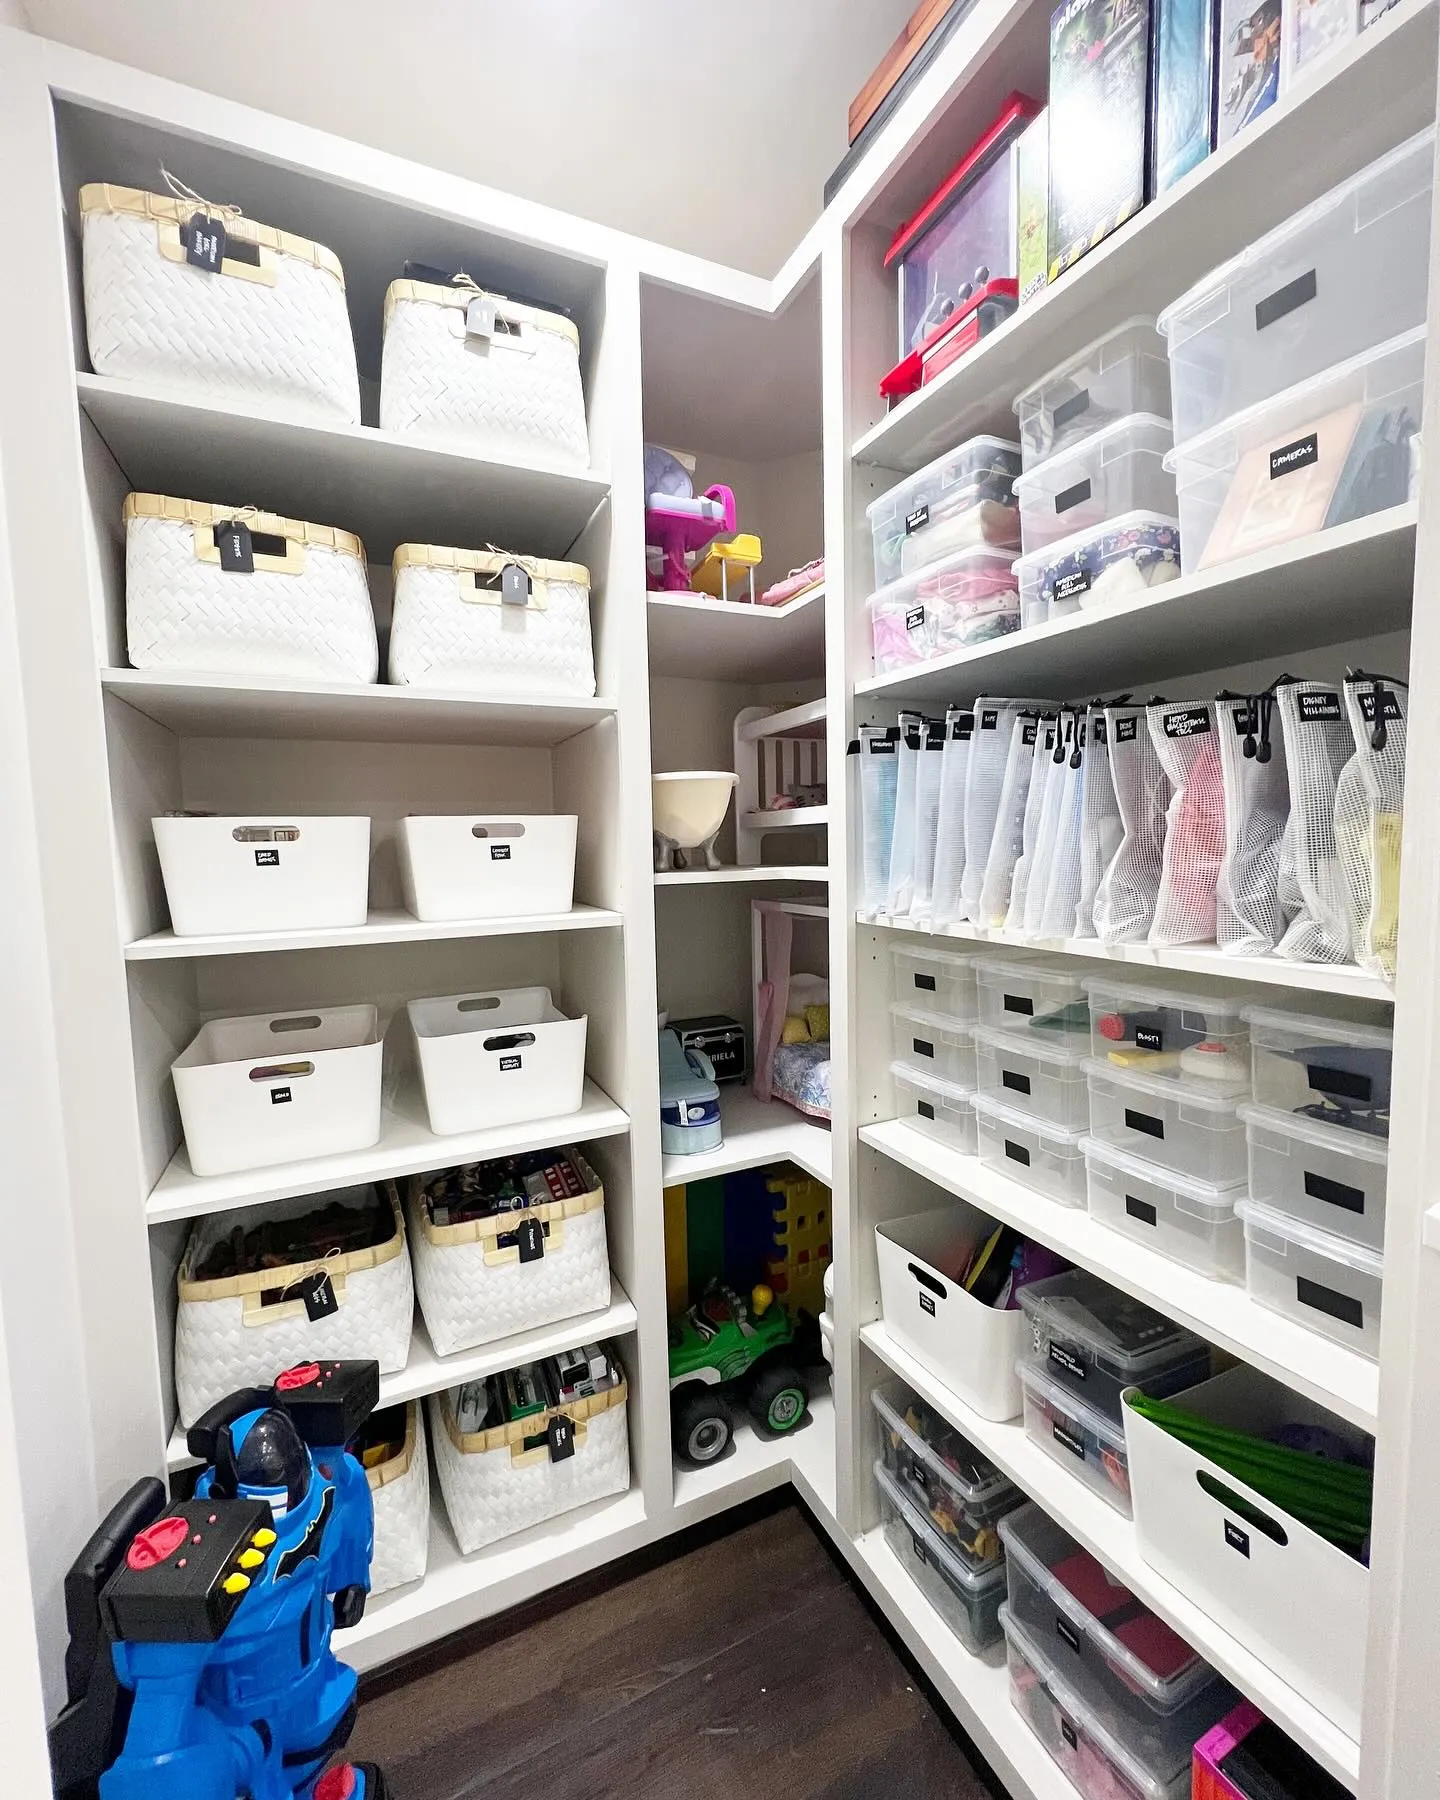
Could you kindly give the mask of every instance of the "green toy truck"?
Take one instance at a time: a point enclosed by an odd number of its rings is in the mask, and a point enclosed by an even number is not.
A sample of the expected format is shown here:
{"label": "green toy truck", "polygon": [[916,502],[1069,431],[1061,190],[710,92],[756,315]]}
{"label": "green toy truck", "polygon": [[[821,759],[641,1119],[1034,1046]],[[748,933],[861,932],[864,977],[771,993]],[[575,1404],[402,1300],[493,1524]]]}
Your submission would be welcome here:
{"label": "green toy truck", "polygon": [[806,1386],[795,1364],[784,1354],[796,1337],[792,1323],[768,1287],[756,1286],[747,1301],[726,1286],[714,1285],[684,1314],[670,1321],[669,1362],[673,1451],[682,1463],[692,1467],[708,1466],[726,1453],[732,1439],[735,1407],[744,1406],[758,1430],[767,1435],[789,1434],[808,1420]]}

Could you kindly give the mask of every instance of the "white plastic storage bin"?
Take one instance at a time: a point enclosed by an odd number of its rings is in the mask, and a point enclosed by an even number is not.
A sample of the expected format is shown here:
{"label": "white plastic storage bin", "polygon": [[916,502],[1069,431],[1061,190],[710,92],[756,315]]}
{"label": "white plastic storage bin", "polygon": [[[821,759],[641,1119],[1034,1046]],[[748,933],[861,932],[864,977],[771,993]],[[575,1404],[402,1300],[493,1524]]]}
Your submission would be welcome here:
{"label": "white plastic storage bin", "polygon": [[1434,128],[1409,140],[1297,214],[1199,282],[1161,314],[1158,325],[1168,341],[1177,443],[1208,430],[1230,416],[1423,323],[1426,316]]}
{"label": "white plastic storage bin", "polygon": [[1386,1028],[1251,1006],[1242,1012],[1251,1035],[1254,1093],[1257,1104],[1328,1124],[1353,1136],[1388,1140],[1393,1041],[1393,1033]]}
{"label": "white plastic storage bin", "polygon": [[1179,516],[1187,568],[1191,573],[1277,548],[1330,527],[1346,524],[1405,503],[1410,495],[1410,443],[1421,422],[1426,332],[1423,326],[1259,403],[1204,434],[1179,443],[1166,462],[1176,475]]}
{"label": "white plastic storage bin", "polygon": [[1033,1031],[1027,1036],[978,1024],[974,1030],[977,1061],[977,1089],[1040,1121],[1068,1131],[1083,1130],[1089,1123],[1089,1106],[1084,1067],[1084,1046],[1066,1035],[1051,1043],[1042,1032]]}
{"label": "white plastic storage bin", "polygon": [[381,1127],[382,1043],[376,1006],[359,1004],[311,1011],[220,1019],[207,1022],[171,1068],[192,1173],[207,1177],[366,1148],[378,1141]]}
{"label": "white plastic storage bin", "polygon": [[356,358],[340,261],[325,247],[226,209],[205,217],[199,246],[191,238],[192,221],[205,210],[191,201],[98,182],[80,189],[87,338],[92,366],[99,375],[169,386],[206,400],[271,410],[324,423],[359,425],[361,416]]}
{"label": "white plastic storage bin", "polygon": [[976,1655],[1000,1640],[999,1609],[1006,1596],[1005,1566],[999,1558],[979,1567],[970,1566],[879,1460],[874,1466],[884,1539],[925,1598],[967,1650]]}
{"label": "white plastic storage bin", "polygon": [[994,1222],[969,1204],[955,1200],[942,1209],[877,1225],[875,1231],[883,1320],[896,1342],[984,1418],[1002,1422],[1020,1414],[1021,1402],[1015,1367],[1022,1343],[1023,1316],[1018,1310],[1000,1310],[980,1304],[959,1283],[974,1249],[994,1231]]}
{"label": "white plastic storage bin", "polygon": [[1040,1121],[978,1091],[971,1100],[976,1116],[980,1161],[1063,1205],[1079,1207],[1085,1205],[1085,1171],[1079,1131],[1067,1131]]}
{"label": "white plastic storage bin", "polygon": [[410,1001],[406,1009],[416,1040],[420,1072],[431,1130],[438,1136],[511,1125],[574,1113],[582,1103],[587,1017],[569,1018],[554,1006],[548,987],[530,987]]}
{"label": "white plastic storage bin", "polygon": [[1133,512],[1058,541],[1016,561],[1014,566],[1024,622],[1028,625],[1134,598],[1179,578],[1182,572],[1179,523],[1173,513]]}
{"label": "white plastic storage bin", "polygon": [[866,507],[872,538],[875,588],[880,588],[965,549],[981,546],[1013,550],[1019,548],[1019,519],[1012,484],[1022,468],[1018,444],[984,435],[966,441],[903,481]]}
{"label": "white plastic storage bin", "polygon": [[1018,421],[1025,472],[1068,449],[1085,438],[1133,414],[1147,414],[1168,419],[1170,410],[1170,374],[1164,341],[1158,334],[1153,318],[1132,317],[1064,361],[1015,398],[1014,409]]}
{"label": "white plastic storage bin", "polygon": [[589,468],[589,448],[577,326],[561,313],[519,303],[459,279],[453,287],[410,280],[392,281],[385,297],[379,416],[382,430],[423,437],[475,456],[576,470]]}
{"label": "white plastic storage bin", "polygon": [[[202,1218],[193,1228],[178,1272],[174,1370],[179,1417],[186,1428],[213,1404],[242,1387],[271,1385],[279,1374],[301,1361],[361,1358],[378,1360],[383,1375],[404,1369],[408,1357],[414,1313],[414,1291],[402,1216],[393,1184],[308,1195]],[[342,1224],[350,1241],[369,1238],[350,1249],[335,1248]],[[319,1217],[329,1226],[319,1233],[306,1223]],[[327,1238],[327,1253],[312,1254],[319,1237]],[[215,1273],[217,1254],[228,1273]]]}
{"label": "white plastic storage bin", "polygon": [[1016,479],[1015,492],[1020,511],[1022,546],[1027,555],[1136,511],[1150,511],[1173,517],[1176,510],[1174,477],[1166,472],[1163,459],[1174,443],[1168,418],[1142,413],[1117,420],[1058,452]]}
{"label": "white plastic storage bin", "polygon": [[1253,1200],[1243,1200],[1237,1208],[1246,1228],[1248,1288],[1255,1301],[1372,1359],[1378,1360],[1384,1259],[1380,1252],[1323,1230]]}
{"label": "white plastic storage bin", "polygon": [[[431,1514],[427,1444],[421,1402],[416,1400],[374,1415],[367,1425],[361,1448],[374,1513],[374,1536],[370,1572],[370,1592],[373,1597],[422,1578],[427,1569]],[[388,1444],[381,1441],[391,1422],[399,1424],[399,1436]]]}
{"label": "white plastic storage bin", "polygon": [[975,957],[970,954],[932,947],[927,944],[904,942],[891,947],[894,1001],[965,1023],[973,1022],[976,1017]]}
{"label": "white plastic storage bin", "polygon": [[349,532],[240,507],[132,492],[125,500],[127,652],[135,669],[304,678],[326,682],[370,683],[378,677],[378,647],[363,545]]}
{"label": "white plastic storage bin", "polygon": [[915,1070],[900,1061],[890,1064],[897,1095],[897,1119],[961,1154],[975,1155],[977,1150],[976,1124],[970,1089]]}
{"label": "white plastic storage bin", "polygon": [[558,1166],[556,1183],[535,1188],[554,1197],[513,1205],[488,1215],[451,1222],[445,1202],[469,1170],[410,1177],[407,1213],[417,1295],[431,1344],[443,1356],[606,1308],[612,1297],[602,1182],[575,1148],[550,1153],[547,1160]]}
{"label": "white plastic storage bin", "polygon": [[221,817],[170,815],[151,820],[173,931],[183,937],[350,927],[366,923],[371,822],[368,817],[320,817],[280,814]]}
{"label": "white plastic storage bin", "polygon": [[[1246,1484],[1127,1405],[1126,1418],[1137,1544],[1145,1560],[1352,1739],[1359,1737],[1370,1573],[1364,1564],[1286,1513]],[[1316,1423],[1359,1450],[1365,1439],[1358,1430],[1250,1367],[1240,1365],[1185,1393],[1183,1407],[1199,1418],[1264,1437],[1281,1426]]]}
{"label": "white plastic storage bin", "polygon": [[1383,1249],[1389,1141],[1317,1122],[1309,1117],[1258,1106],[1241,1108],[1247,1131],[1250,1197],[1270,1208],[1377,1252]]}
{"label": "white plastic storage bin", "polygon": [[1012,550],[981,545],[966,549],[882,587],[868,600],[873,666],[877,676],[924,663],[1018,629],[1021,621]]}
{"label": "white plastic storage bin", "polygon": [[[473,1432],[462,1432],[457,1422],[457,1396],[465,1390],[450,1389],[429,1399],[430,1425],[437,1473],[451,1527],[461,1551],[466,1555],[559,1515],[629,1489],[628,1388],[623,1379],[614,1388],[507,1424]],[[551,1422],[563,1414],[573,1423],[572,1453],[553,1459],[548,1439]]]}
{"label": "white plastic storage bin", "polygon": [[1244,1230],[1234,1205],[1247,1194],[1244,1182],[1218,1186],[1170,1170],[1088,1135],[1081,1142],[1086,1161],[1089,1212],[1094,1219],[1174,1261],[1216,1280],[1242,1284],[1245,1278]]}
{"label": "white plastic storage bin", "polygon": [[975,959],[979,1022],[1007,1032],[1033,1032],[1046,1042],[1080,1046],[1088,1042],[1089,1022],[1081,974],[1052,958],[1040,956],[1013,958],[978,955]]}
{"label": "white plastic storage bin", "polygon": [[393,604],[388,659],[388,681],[491,697],[591,697],[596,689],[591,628],[589,571],[582,565],[516,556],[507,553],[402,543],[393,555]]}
{"label": "white plastic storage bin", "polygon": [[1016,1366],[1022,1388],[1025,1431],[1030,1439],[1115,1508],[1129,1517],[1131,1510],[1129,1467],[1124,1428],[1054,1381],[1038,1366],[1025,1362]]}
{"label": "white plastic storage bin", "polygon": [[974,1089],[976,1062],[971,1026],[922,1007],[891,1003],[893,1048],[896,1061],[906,1068],[967,1089]]}
{"label": "white plastic storage bin", "polygon": [[908,1501],[936,1524],[967,1571],[979,1571],[996,1565],[1004,1552],[997,1526],[1002,1516],[1021,1504],[1025,1496],[986,1457],[924,1402],[899,1383],[886,1388],[873,1390],[871,1400],[878,1419],[882,1468]]}
{"label": "white plastic storage bin", "polygon": [[1101,972],[1084,979],[1091,1013],[1091,1055],[1111,1073],[1161,1078],[1208,1096],[1248,1094],[1250,1086],[1249,1035],[1243,1014],[1244,991],[1220,983],[1173,989]]}
{"label": "white plastic storage bin", "polygon": [[572,908],[578,820],[576,815],[497,815],[467,816],[411,815],[399,820],[397,843],[405,906],[417,919],[430,922],[568,913]]}
{"label": "white plastic storage bin", "polygon": [[1092,1135],[1102,1143],[1150,1161],[1164,1170],[1221,1186],[1245,1180],[1246,1169],[1245,1129],[1238,1100],[1190,1088],[1160,1075],[1122,1073],[1092,1059],[1085,1064],[1090,1097]]}

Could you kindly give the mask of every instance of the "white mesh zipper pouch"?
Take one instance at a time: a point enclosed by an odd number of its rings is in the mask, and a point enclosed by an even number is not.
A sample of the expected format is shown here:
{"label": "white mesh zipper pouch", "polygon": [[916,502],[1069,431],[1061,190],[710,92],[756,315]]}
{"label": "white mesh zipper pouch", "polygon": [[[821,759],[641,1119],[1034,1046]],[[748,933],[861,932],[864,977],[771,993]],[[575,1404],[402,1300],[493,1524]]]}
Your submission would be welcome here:
{"label": "white mesh zipper pouch", "polygon": [[1143,942],[1148,935],[1160,887],[1167,810],[1171,794],[1170,781],[1148,731],[1145,707],[1116,706],[1104,709],[1112,780],[1121,829],[1120,843],[1097,888],[1093,912],[1096,935],[1104,943]]}
{"label": "white mesh zipper pouch", "polygon": [[1027,879],[1020,927],[1028,937],[1040,937],[1050,876],[1053,868],[1065,796],[1069,762],[1075,747],[1075,713],[1062,711],[1056,723],[1056,740],[1048,761],[1043,802],[1039,814],[1034,850]]}
{"label": "white mesh zipper pouch", "polygon": [[1392,982],[1395,978],[1408,697],[1406,686],[1376,677],[1359,675],[1346,678],[1343,696],[1356,751],[1338,780],[1335,809],[1335,837],[1346,879],[1353,955],[1364,970]]}
{"label": "white mesh zipper pouch", "polygon": [[1111,767],[1106,711],[1101,707],[1092,707],[1086,714],[1086,744],[1080,816],[1080,884],[1072,930],[1075,937],[1082,939],[1096,937],[1095,904],[1100,886],[1120,847],[1124,834]]}
{"label": "white mesh zipper pouch", "polygon": [[946,725],[944,719],[927,719],[915,771],[915,816],[914,869],[910,916],[913,921],[928,922],[932,911],[933,878],[939,825],[939,806],[943,756],[946,739]]}
{"label": "white mesh zipper pouch", "polygon": [[967,710],[951,707],[946,716],[946,743],[942,754],[936,850],[932,886],[931,918],[934,929],[942,929],[960,918],[960,892],[965,860],[965,785],[975,714]]}
{"label": "white mesh zipper pouch", "polygon": [[1042,710],[1038,704],[1027,700],[979,697],[974,705],[975,723],[967,769],[965,809],[965,865],[961,891],[961,918],[973,920],[979,916],[982,889],[1009,755],[1014,715],[1023,710]]}
{"label": "white mesh zipper pouch", "polygon": [[1035,757],[1038,720],[1018,713],[1013,718],[1010,744],[980,897],[977,922],[988,928],[1000,927],[1005,922],[1014,875],[1023,850],[1025,819]]}
{"label": "white mesh zipper pouch", "polygon": [[1222,950],[1231,955],[1252,956],[1273,952],[1287,924],[1279,899],[1280,850],[1289,814],[1289,790],[1282,733],[1272,725],[1276,697],[1269,692],[1256,695],[1224,695],[1215,704],[1215,718],[1224,792],[1225,844],[1216,890],[1216,939]]}
{"label": "white mesh zipper pouch", "polygon": [[1039,720],[1034,743],[1031,774],[1022,833],[1022,851],[1012,878],[1009,906],[1004,923],[1007,931],[1018,931],[1023,927],[1025,898],[1035,858],[1047,784],[1051,777],[1057,722],[1053,715]]}
{"label": "white mesh zipper pouch", "polygon": [[1155,749],[1171,783],[1160,884],[1148,940],[1157,946],[1216,942],[1216,887],[1225,846],[1225,809],[1214,705],[1206,703],[1173,703],[1148,707],[1147,721]]}
{"label": "white mesh zipper pouch", "polygon": [[862,727],[859,734],[861,827],[863,862],[862,905],[867,916],[873,919],[884,907],[888,889],[891,848],[894,828],[898,767],[897,734],[884,727]]}
{"label": "white mesh zipper pouch", "polygon": [[892,917],[908,916],[913,890],[915,847],[915,799],[917,767],[924,735],[924,721],[918,714],[902,713],[900,719],[894,825],[885,911]]}
{"label": "white mesh zipper pouch", "polygon": [[1082,878],[1082,816],[1086,768],[1090,753],[1086,713],[1074,714],[1071,746],[1059,770],[1060,786],[1055,829],[1038,929],[1041,939],[1066,938],[1073,934]]}
{"label": "white mesh zipper pouch", "polygon": [[1341,694],[1336,687],[1311,680],[1279,684],[1276,695],[1280,715],[1289,789],[1290,815],[1283,852],[1284,885],[1276,884],[1294,914],[1277,947],[1278,954],[1304,961],[1336,964],[1351,961],[1349,902],[1335,834],[1336,785],[1342,768],[1354,751],[1354,740],[1345,717]]}

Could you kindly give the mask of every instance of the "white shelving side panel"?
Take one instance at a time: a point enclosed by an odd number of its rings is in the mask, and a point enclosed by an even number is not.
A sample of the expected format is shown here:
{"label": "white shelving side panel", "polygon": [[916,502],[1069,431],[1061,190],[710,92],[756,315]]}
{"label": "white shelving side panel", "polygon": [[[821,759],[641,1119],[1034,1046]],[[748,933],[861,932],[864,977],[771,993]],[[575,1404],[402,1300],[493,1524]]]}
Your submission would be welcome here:
{"label": "white shelving side panel", "polygon": [[647,600],[650,669],[652,676],[687,676],[719,681],[763,683],[785,679],[811,678],[824,674],[824,587],[777,607],[719,601],[701,595],[648,593]]}
{"label": "white shelving side panel", "polygon": [[364,925],[273,932],[179,936],[168,930],[155,933],[125,946],[126,960],[137,961],[257,954],[287,950],[540,934],[620,927],[623,917],[618,911],[580,904],[563,913],[504,916],[479,920],[424,922],[403,911],[372,911]]}
{"label": "white shelving side panel", "polygon": [[1378,1364],[1254,1302],[1244,1287],[1211,1280],[1098,1223],[1085,1208],[1068,1208],[897,1120],[861,1128],[861,1140],[918,1175],[1040,1241],[1217,1345],[1368,1431],[1375,1432],[1378,1412]]}
{"label": "white shelving side panel", "polygon": [[383,1114],[380,1139],[366,1149],[214,1177],[195,1176],[183,1145],[177,1151],[149,1197],[145,1212],[151,1225],[278,1199],[546,1148],[619,1135],[629,1129],[628,1115],[587,1078],[579,1111],[523,1124],[442,1136],[429,1131],[422,1100],[413,1090],[403,1091]]}
{"label": "white shelving side panel", "polygon": [[830,1130],[809,1120],[782,1100],[758,1101],[745,1087],[722,1086],[720,1103],[725,1142],[717,1149],[689,1155],[664,1155],[661,1176],[666,1187],[786,1160],[792,1161],[815,1178],[830,1183],[833,1153]]}
{"label": "white shelving side panel", "polygon": [[1033,939],[962,922],[932,933],[902,918],[869,919],[857,913],[857,924],[877,929],[902,931],[951,940],[1079,957],[1096,962],[1114,962],[1159,972],[1190,974],[1393,1004],[1394,994],[1388,982],[1351,964],[1335,965],[1302,962],[1277,956],[1229,957],[1216,946],[1151,946],[1145,943],[1106,945],[1095,939]]}
{"label": "white shelving side panel", "polygon": [[1312,1702],[1276,1674],[1182,1592],[1146,1564],[1140,1555],[1133,1523],[1055,1461],[1027,1436],[1020,1420],[999,1424],[983,1419],[893,1341],[882,1322],[862,1327],[861,1339],[886,1364],[992,1460],[1117,1577],[1352,1792],[1358,1783],[1359,1747]]}
{"label": "white shelving side panel", "polygon": [[657,872],[654,879],[656,887],[673,886],[704,886],[774,882],[800,882],[829,883],[828,865],[805,865],[759,864],[727,867],[712,871],[703,869],[695,870]]}
{"label": "white shelving side panel", "polygon": [[821,738],[825,736],[827,701],[823,695],[817,699],[779,711],[751,722],[740,729],[739,735],[742,741],[751,743],[778,736]]}
{"label": "white shelving side panel", "polygon": [[763,1439],[746,1420],[740,1423],[733,1437],[734,1451],[718,1463],[703,1469],[674,1468],[674,1511],[676,1527],[687,1527],[788,1483],[792,1477],[792,1463],[799,1445],[814,1455],[816,1463],[822,1462],[827,1450],[833,1468],[835,1433],[834,1405],[827,1390],[810,1400],[811,1423],[793,1436]]}

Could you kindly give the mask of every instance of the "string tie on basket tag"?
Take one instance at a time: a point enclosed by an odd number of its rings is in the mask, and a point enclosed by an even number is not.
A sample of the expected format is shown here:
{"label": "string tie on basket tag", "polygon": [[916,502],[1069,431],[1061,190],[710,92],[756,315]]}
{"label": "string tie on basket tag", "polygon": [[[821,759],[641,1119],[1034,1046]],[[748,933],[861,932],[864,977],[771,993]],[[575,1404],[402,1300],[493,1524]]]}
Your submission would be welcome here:
{"label": "string tie on basket tag", "polygon": [[167,169],[162,162],[160,166],[161,177],[172,197],[195,206],[207,214],[233,219],[243,216],[242,208],[233,203],[215,203],[206,199]]}

